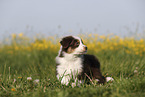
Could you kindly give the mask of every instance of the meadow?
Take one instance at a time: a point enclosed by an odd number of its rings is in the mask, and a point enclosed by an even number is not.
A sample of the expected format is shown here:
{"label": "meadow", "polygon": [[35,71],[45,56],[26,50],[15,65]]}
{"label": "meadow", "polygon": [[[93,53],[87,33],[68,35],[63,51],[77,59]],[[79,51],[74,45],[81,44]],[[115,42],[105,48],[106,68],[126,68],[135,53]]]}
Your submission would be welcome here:
{"label": "meadow", "polygon": [[141,38],[130,37],[126,37],[122,38],[118,36],[114,35],[108,35],[104,36],[95,34],[79,35],[83,40],[85,44],[88,48],[88,54],[94,54],[99,60],[101,64],[101,70],[104,76],[109,76],[114,78],[114,81],[106,83],[107,84],[102,85],[97,84],[97,81],[90,84],[85,83],[79,86],[73,87],[71,85],[65,86],[60,84],[60,81],[56,80],[55,69],[56,69],[55,58],[57,55],[60,47],[59,40],[61,39],[55,36],[44,38],[37,38],[31,39],[23,35],[23,33],[18,34],[13,34],[9,39],[5,39],[4,41],[0,43],[0,96],[3,97],[33,97],[138,97],[145,97],[145,39]]}

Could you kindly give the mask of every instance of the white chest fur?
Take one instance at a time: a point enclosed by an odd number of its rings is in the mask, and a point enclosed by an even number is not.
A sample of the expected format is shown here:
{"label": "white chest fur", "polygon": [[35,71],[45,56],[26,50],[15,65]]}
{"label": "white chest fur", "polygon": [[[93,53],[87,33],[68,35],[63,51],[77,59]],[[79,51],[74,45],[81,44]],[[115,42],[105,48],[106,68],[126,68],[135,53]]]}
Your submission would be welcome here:
{"label": "white chest fur", "polygon": [[68,60],[70,61],[66,60],[63,56],[63,58],[57,57],[56,60],[59,65],[57,67],[57,74],[58,72],[57,76],[58,80],[60,78],[62,78],[61,81],[62,84],[66,84],[66,86],[69,82],[71,78],[76,79],[77,75],[81,73],[82,71],[82,59],[78,57],[77,58],[73,58],[73,60]]}

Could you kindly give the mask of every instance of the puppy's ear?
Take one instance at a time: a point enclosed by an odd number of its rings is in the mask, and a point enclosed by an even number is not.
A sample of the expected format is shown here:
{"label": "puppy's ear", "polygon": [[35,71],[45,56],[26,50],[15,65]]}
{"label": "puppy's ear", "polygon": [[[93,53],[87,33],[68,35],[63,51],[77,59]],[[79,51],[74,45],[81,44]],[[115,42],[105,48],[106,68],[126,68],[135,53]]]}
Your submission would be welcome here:
{"label": "puppy's ear", "polygon": [[68,48],[69,44],[68,41],[61,40],[60,43],[61,44],[63,48]]}
{"label": "puppy's ear", "polygon": [[60,45],[61,44],[63,48],[68,48],[71,44],[71,43],[73,40],[72,36],[69,36],[64,38],[60,41]]}

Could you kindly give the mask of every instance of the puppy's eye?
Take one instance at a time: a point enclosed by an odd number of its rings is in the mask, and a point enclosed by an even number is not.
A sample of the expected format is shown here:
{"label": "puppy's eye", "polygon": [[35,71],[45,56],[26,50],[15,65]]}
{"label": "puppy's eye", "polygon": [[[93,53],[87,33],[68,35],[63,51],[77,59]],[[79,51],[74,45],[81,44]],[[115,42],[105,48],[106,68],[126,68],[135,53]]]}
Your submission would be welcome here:
{"label": "puppy's eye", "polygon": [[76,44],[78,47],[79,43],[80,42],[76,42],[75,46]]}

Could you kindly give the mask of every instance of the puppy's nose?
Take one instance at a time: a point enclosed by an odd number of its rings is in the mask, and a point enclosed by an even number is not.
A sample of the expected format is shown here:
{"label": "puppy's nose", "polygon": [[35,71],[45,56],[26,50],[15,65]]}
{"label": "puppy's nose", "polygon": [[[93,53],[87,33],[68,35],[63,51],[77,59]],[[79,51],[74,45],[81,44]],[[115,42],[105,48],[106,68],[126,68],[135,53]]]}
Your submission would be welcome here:
{"label": "puppy's nose", "polygon": [[87,50],[87,47],[85,47],[85,50]]}

